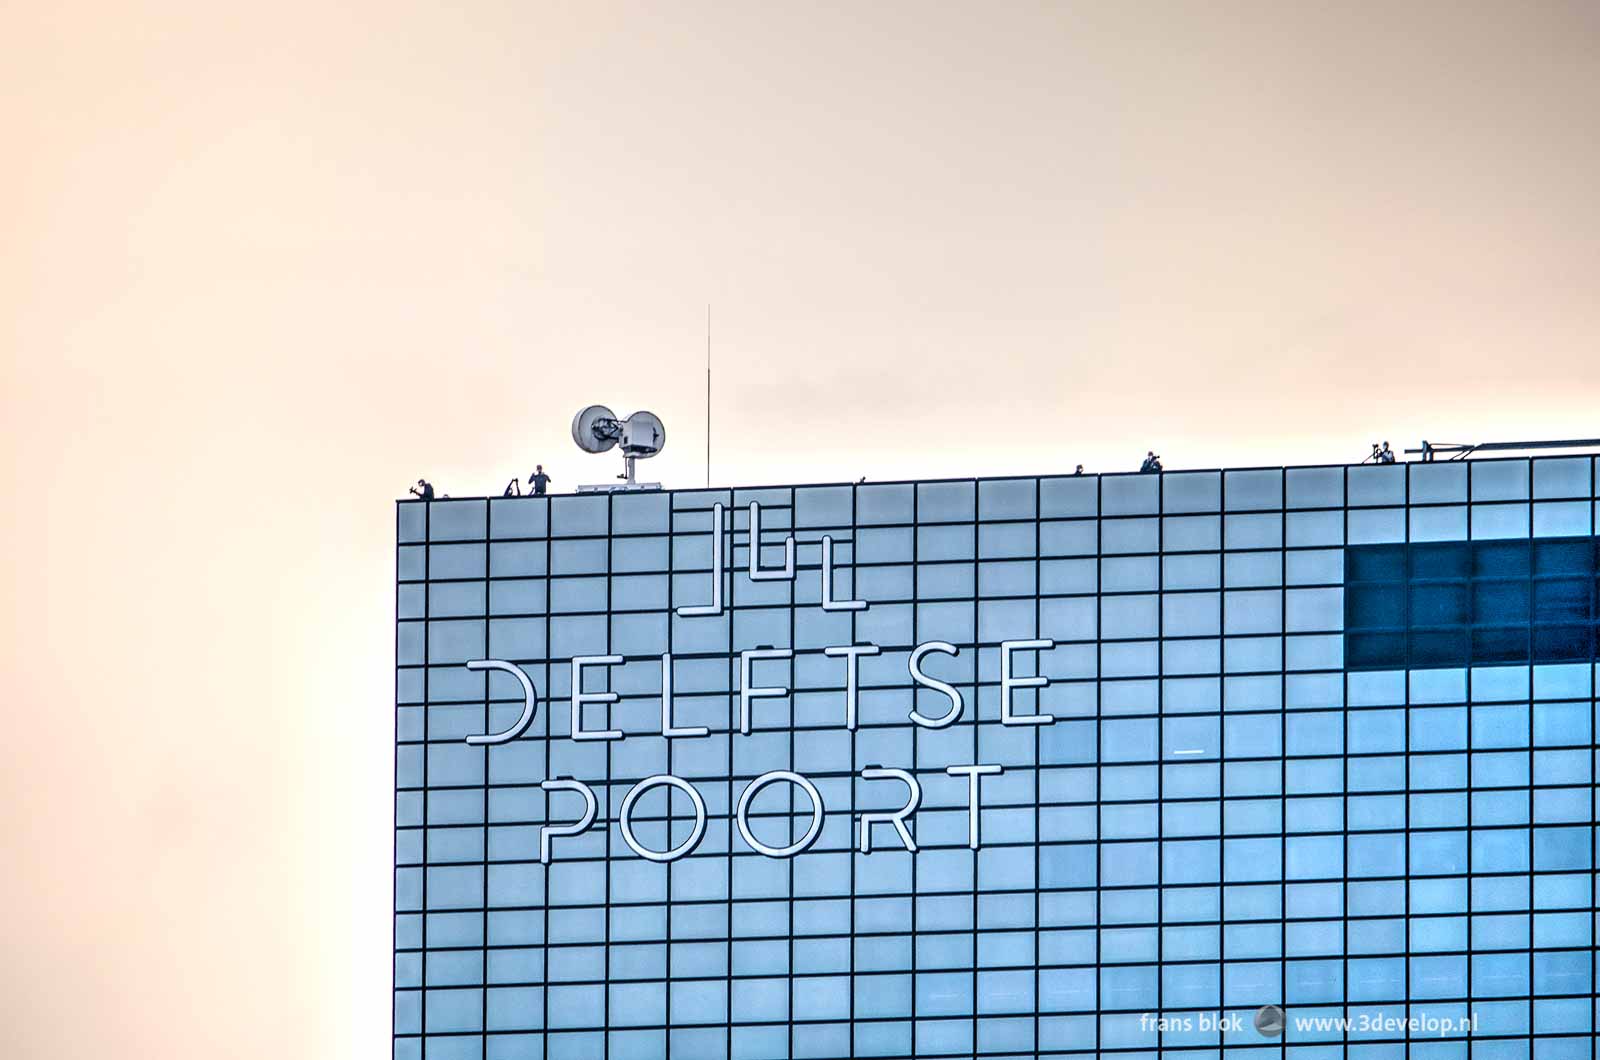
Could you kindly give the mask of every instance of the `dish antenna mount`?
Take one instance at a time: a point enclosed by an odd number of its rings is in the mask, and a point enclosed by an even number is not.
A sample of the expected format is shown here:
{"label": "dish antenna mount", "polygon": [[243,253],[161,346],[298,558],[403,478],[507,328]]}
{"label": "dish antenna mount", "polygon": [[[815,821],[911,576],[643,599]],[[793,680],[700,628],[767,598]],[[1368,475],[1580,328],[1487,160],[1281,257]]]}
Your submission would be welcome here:
{"label": "dish antenna mount", "polygon": [[[616,477],[625,481],[627,488],[659,488],[659,484],[640,484],[636,481],[635,460],[655,456],[665,447],[665,428],[658,416],[648,411],[639,411],[621,420],[608,408],[602,405],[591,405],[579,411],[572,422],[573,439],[580,449],[590,453],[600,453],[620,446],[625,462],[625,471]],[[596,491],[605,487],[591,487]]]}

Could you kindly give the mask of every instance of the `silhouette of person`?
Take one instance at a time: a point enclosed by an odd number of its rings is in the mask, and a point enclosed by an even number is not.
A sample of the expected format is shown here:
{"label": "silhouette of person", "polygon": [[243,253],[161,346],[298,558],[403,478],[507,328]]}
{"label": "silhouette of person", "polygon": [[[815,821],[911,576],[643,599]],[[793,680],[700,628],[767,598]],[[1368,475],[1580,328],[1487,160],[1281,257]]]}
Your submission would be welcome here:
{"label": "silhouette of person", "polygon": [[1395,462],[1395,455],[1391,449],[1389,442],[1384,441],[1381,450],[1378,455],[1381,463],[1387,464],[1391,464]]}
{"label": "silhouette of person", "polygon": [[415,487],[410,488],[408,492],[412,493],[424,501],[433,501],[435,496],[433,486],[424,479],[419,479]]}
{"label": "silhouette of person", "polygon": [[545,495],[551,478],[543,472],[542,464],[536,466],[536,471],[529,476],[530,494],[537,496]]}
{"label": "silhouette of person", "polygon": [[1075,476],[1080,476],[1084,474],[1084,465],[1080,464],[1077,464],[1074,473]]}
{"label": "silhouette of person", "polygon": [[1148,451],[1147,456],[1141,466],[1140,473],[1151,473],[1160,472],[1162,469],[1159,456],[1152,451]]}

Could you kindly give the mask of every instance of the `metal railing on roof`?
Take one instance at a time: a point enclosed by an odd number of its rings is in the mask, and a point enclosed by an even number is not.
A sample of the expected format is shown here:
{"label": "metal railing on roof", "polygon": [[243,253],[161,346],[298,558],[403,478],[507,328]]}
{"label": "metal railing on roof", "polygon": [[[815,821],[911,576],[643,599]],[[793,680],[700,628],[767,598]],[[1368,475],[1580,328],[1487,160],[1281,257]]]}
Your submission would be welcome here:
{"label": "metal railing on roof", "polygon": [[1423,462],[1433,462],[1443,454],[1447,460],[1463,460],[1477,453],[1496,451],[1516,451],[1577,448],[1600,448],[1600,438],[1589,439],[1519,441],[1504,441],[1467,444],[1459,443],[1432,443],[1423,439],[1420,448],[1403,450],[1408,454],[1420,454]]}

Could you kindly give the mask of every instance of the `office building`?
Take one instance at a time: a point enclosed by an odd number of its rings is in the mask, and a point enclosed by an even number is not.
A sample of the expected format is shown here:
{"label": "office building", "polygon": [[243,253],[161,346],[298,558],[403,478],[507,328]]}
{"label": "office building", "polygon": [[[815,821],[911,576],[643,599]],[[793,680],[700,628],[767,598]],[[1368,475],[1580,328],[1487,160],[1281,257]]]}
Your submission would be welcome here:
{"label": "office building", "polygon": [[1223,1057],[1593,1060],[1595,1007],[1596,458],[1589,455],[1233,470],[592,494],[398,504],[394,1056],[443,1058]]}

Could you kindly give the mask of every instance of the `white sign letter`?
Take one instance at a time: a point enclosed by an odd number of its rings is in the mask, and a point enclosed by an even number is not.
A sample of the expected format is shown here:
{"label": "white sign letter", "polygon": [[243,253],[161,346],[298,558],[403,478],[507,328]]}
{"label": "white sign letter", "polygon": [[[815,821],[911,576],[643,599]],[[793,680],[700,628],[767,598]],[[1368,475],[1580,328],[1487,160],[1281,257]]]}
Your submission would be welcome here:
{"label": "white sign letter", "polygon": [[785,553],[785,562],[783,567],[771,570],[762,570],[760,559],[760,504],[752,501],[749,506],[749,577],[754,581],[793,580],[795,576],[796,550],[796,541],[793,535],[787,536],[784,543]]}
{"label": "white sign letter", "polygon": [[951,766],[946,768],[946,773],[953,776],[964,775],[968,776],[969,798],[969,848],[973,850],[980,849],[980,776],[999,774],[1003,772],[1003,766],[995,764],[975,764],[964,766]]}
{"label": "white sign letter", "polygon": [[[808,779],[791,771],[779,770],[766,773],[754,779],[741,795],[736,810],[737,827],[748,845],[764,855],[775,858],[788,858],[806,850],[819,836],[824,820],[823,802],[820,793]],[[766,786],[779,780],[787,781],[800,787],[806,792],[812,803],[812,818],[810,826],[802,838],[786,847],[774,848],[759,841],[752,833],[748,821],[749,806],[757,792]],[[788,814],[783,816],[788,823]]]}
{"label": "white sign letter", "polygon": [[868,605],[864,601],[857,599],[838,601],[833,600],[833,542],[831,536],[824,535],[821,544],[821,608],[825,611],[846,611],[865,610]]}
{"label": "white sign letter", "polygon": [[908,661],[908,667],[911,678],[918,684],[944,693],[951,701],[951,708],[943,717],[929,718],[913,709],[908,716],[913,722],[923,727],[934,728],[946,727],[958,720],[963,710],[963,701],[959,691],[946,682],[925,675],[921,669],[921,660],[927,654],[935,651],[954,656],[958,655],[958,649],[950,643],[941,641],[931,641],[917,646],[912,652]]}
{"label": "white sign letter", "polygon": [[709,735],[709,729],[702,726],[676,727],[673,722],[673,701],[672,662],[670,653],[663,653],[662,658],[662,722],[661,731],[663,736],[668,739],[682,737],[704,737]]}
{"label": "white sign letter", "polygon": [[582,692],[582,668],[587,665],[615,665],[623,662],[623,657],[619,655],[601,656],[578,656],[571,659],[570,735],[574,741],[599,740],[618,740],[623,738],[623,732],[614,729],[598,730],[583,730],[582,725],[582,707],[584,703],[599,702],[610,703],[619,700],[616,692]]}
{"label": "white sign letter", "polygon": [[879,655],[882,649],[875,645],[866,645],[840,646],[826,647],[823,653],[831,657],[842,657],[846,659],[846,727],[853,732],[857,727],[858,692],[859,688],[857,658],[862,655]]}
{"label": "white sign letter", "polygon": [[[700,842],[706,827],[706,808],[702,798],[694,787],[679,777],[667,774],[653,775],[637,783],[625,797],[619,812],[618,823],[625,842],[638,855],[654,862],[670,862],[691,852]],[[631,823],[632,810],[639,796],[651,788],[666,784],[686,793],[694,805],[696,816],[695,824],[689,837],[681,844],[666,851],[654,851],[642,846],[633,834]]]}
{"label": "white sign letter", "polygon": [[1054,647],[1054,641],[1047,639],[1002,642],[1000,646],[1001,658],[1001,681],[1000,712],[1002,724],[1015,725],[1040,725],[1053,724],[1056,718],[1050,714],[1014,715],[1011,709],[1011,692],[1012,688],[1041,687],[1049,684],[1049,680],[1041,676],[1021,678],[1012,676],[1012,651],[1024,650],[1047,649]]}
{"label": "white sign letter", "polygon": [[712,539],[711,602],[707,605],[683,606],[676,608],[676,614],[681,617],[707,616],[720,615],[723,610],[723,504],[715,503],[712,510]]}
{"label": "white sign letter", "polygon": [[[539,828],[539,858],[541,863],[548,864],[551,858],[551,839],[558,836],[562,837],[575,836],[584,832],[592,825],[597,813],[597,801],[594,792],[587,784],[571,779],[543,780],[540,785],[544,791],[565,790],[578,792],[585,799],[585,810],[579,820],[567,826],[553,826],[546,824]],[[547,818],[549,813],[547,800]]]}
{"label": "white sign letter", "polygon": [[889,813],[862,813],[860,819],[860,852],[871,854],[871,825],[875,823],[888,823],[894,826],[908,851],[915,853],[919,849],[904,822],[905,818],[915,811],[920,803],[921,795],[920,785],[912,773],[896,768],[867,767],[860,772],[863,779],[898,779],[909,787],[908,800],[902,809]]}
{"label": "white sign letter", "polygon": [[501,660],[473,660],[464,664],[471,670],[495,669],[510,673],[517,678],[522,687],[524,696],[524,708],[521,716],[509,729],[497,734],[469,735],[464,740],[471,745],[491,745],[509,742],[522,733],[533,719],[536,709],[537,695],[529,677],[518,665]]}
{"label": "white sign letter", "polygon": [[753,698],[783,697],[790,691],[782,687],[752,687],[752,662],[758,660],[791,658],[793,653],[791,649],[756,649],[740,652],[740,734],[749,734],[751,730],[751,716],[750,703]]}

